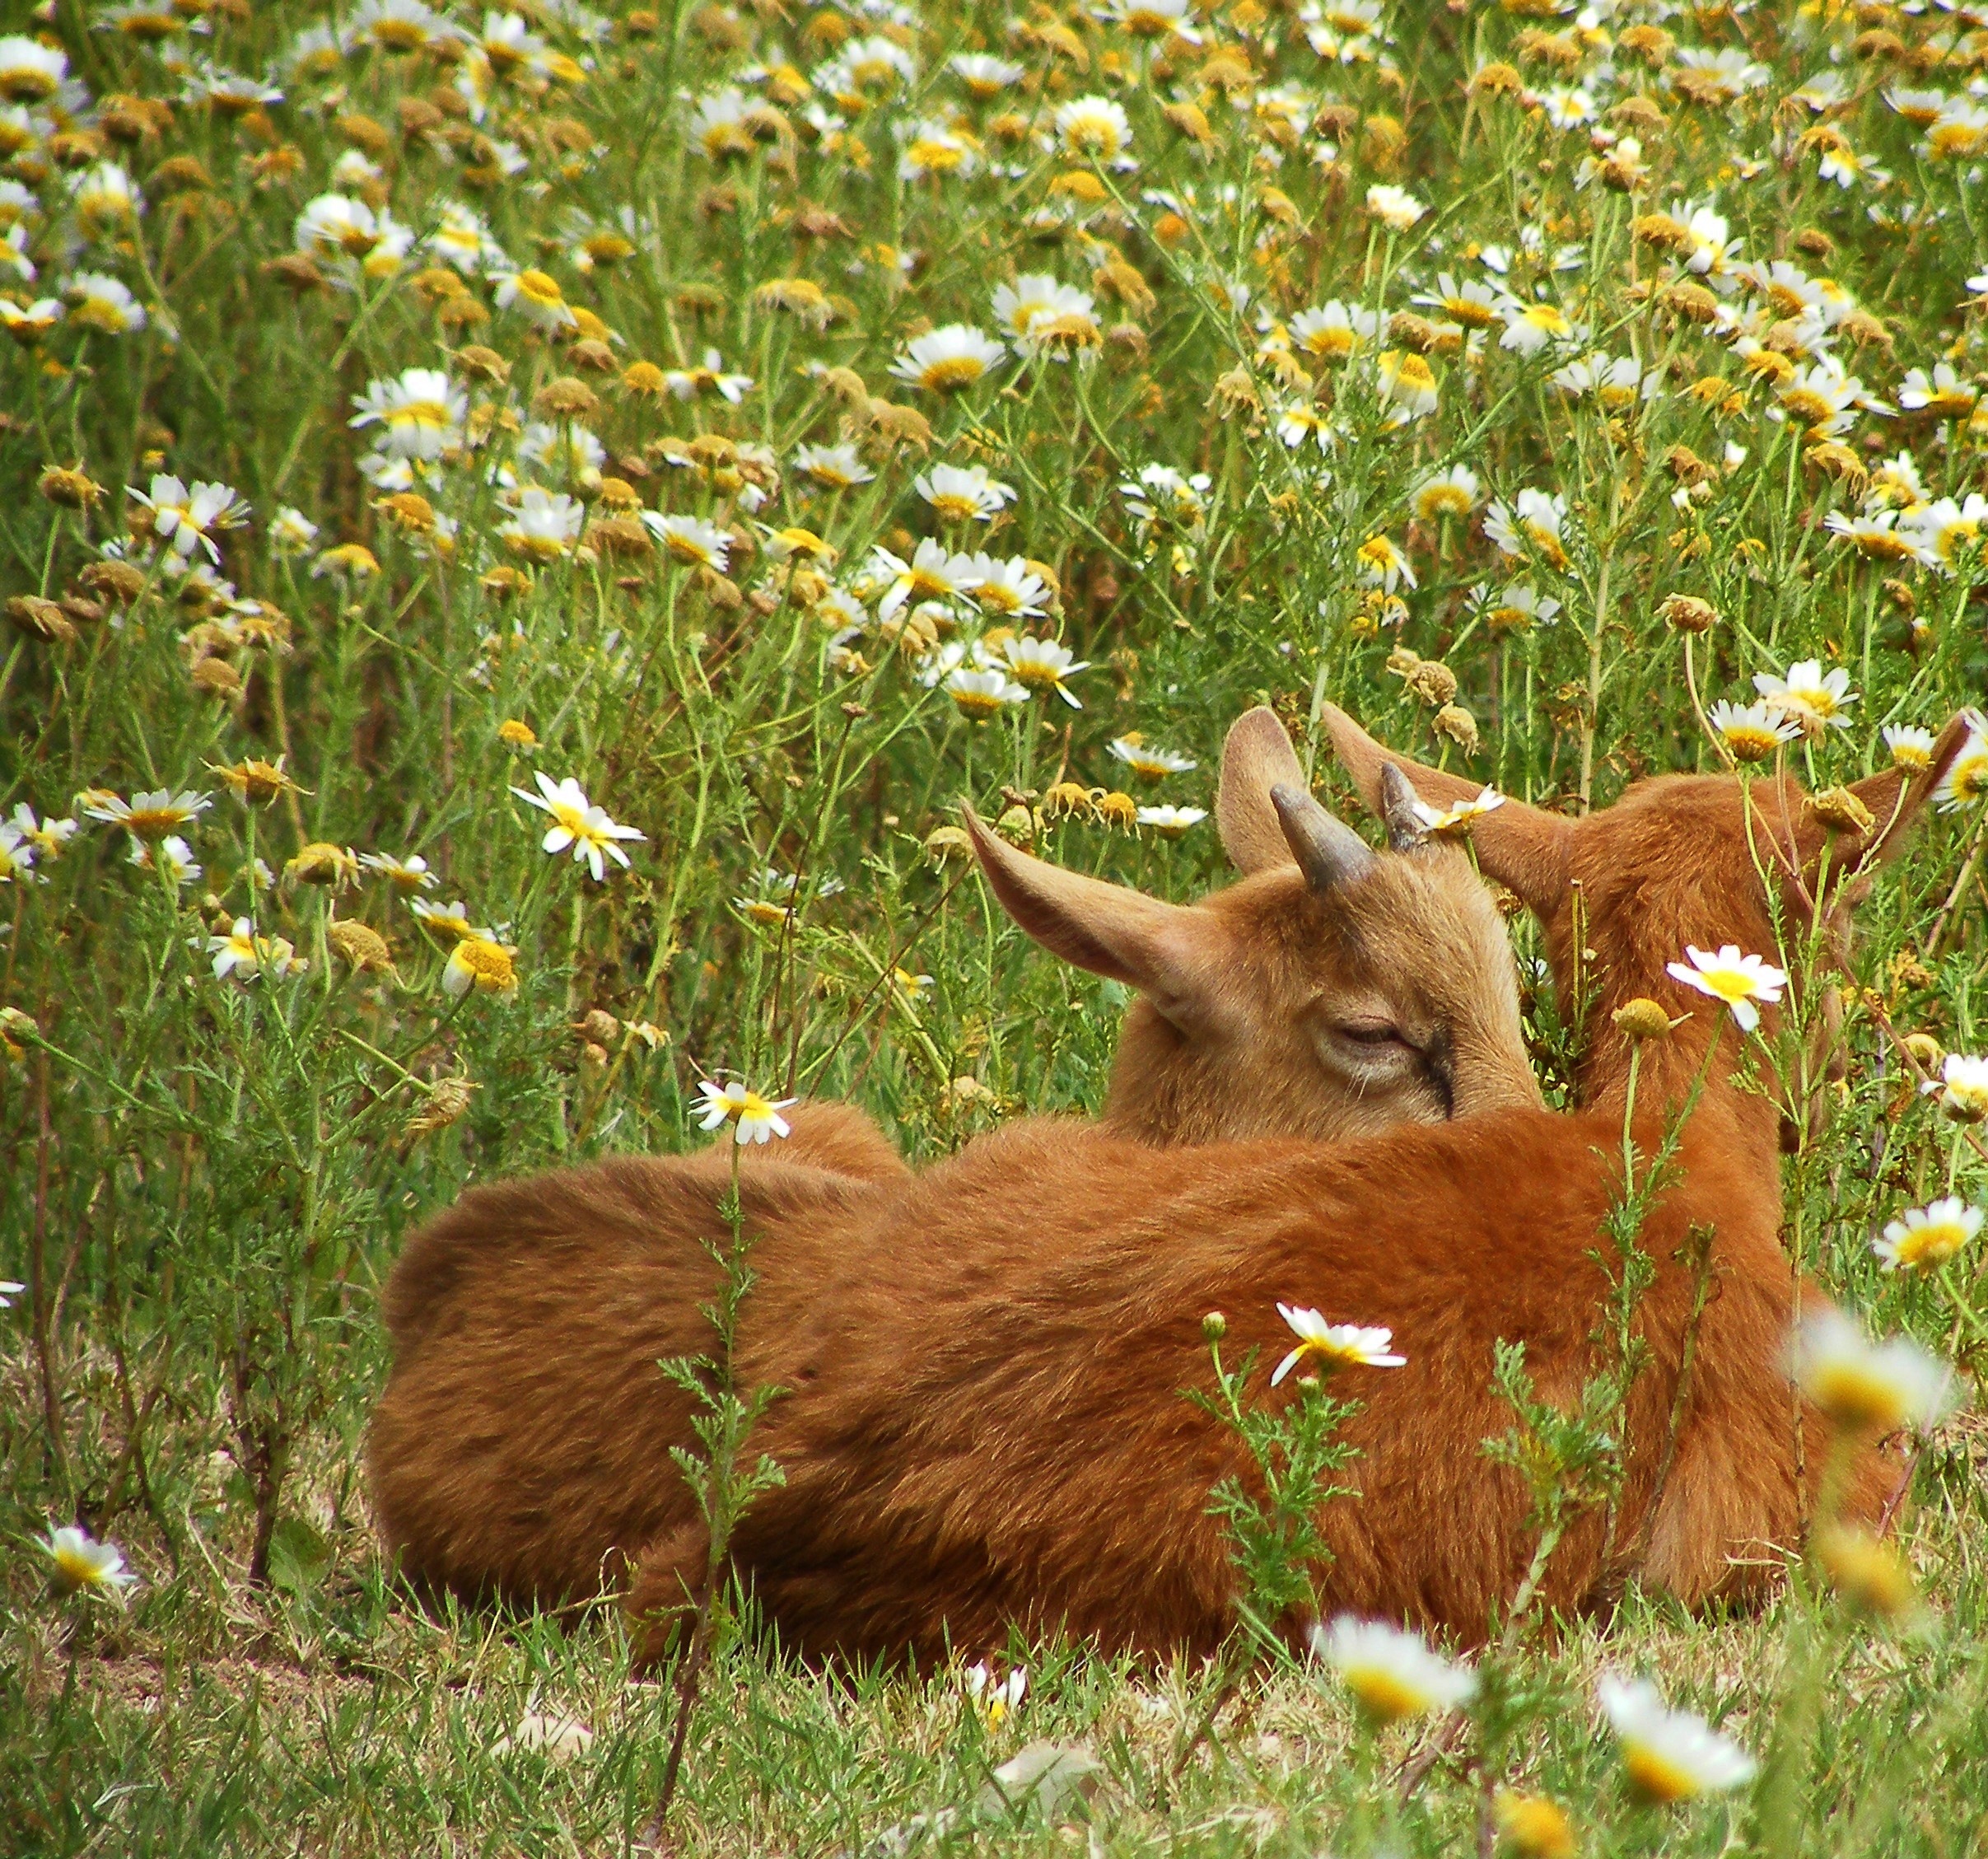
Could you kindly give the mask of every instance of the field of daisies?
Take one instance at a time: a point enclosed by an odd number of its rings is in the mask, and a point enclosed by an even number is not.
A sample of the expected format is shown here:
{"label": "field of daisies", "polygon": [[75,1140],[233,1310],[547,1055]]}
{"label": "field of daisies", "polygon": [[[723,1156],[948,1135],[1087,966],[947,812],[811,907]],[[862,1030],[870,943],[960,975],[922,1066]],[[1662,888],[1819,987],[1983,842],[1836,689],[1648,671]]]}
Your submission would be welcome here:
{"label": "field of daisies", "polygon": [[[471,1180],[618,1151],[691,1147],[714,1090],[853,1097],[920,1159],[1027,1110],[1096,1107],[1126,993],[1054,963],[1006,925],[968,855],[960,801],[1048,857],[1181,899],[1224,882],[1211,770],[1227,723],[1269,701],[1344,803],[1313,720],[1329,699],[1402,750],[1570,812],[1654,771],[1782,764],[1817,790],[1925,757],[1946,718],[1988,695],[1988,11],[1967,0],[534,0],[508,10],[413,0],[21,0],[0,41],[0,1851],[25,1853],[1197,1852],[1953,1854],[1988,1838],[1988,1438],[1967,1405],[1987,1352],[1986,723],[1866,909],[1849,1002],[1850,1068],[1785,1166],[1791,1249],[1936,1384],[1897,1531],[1800,1565],[1764,1614],[1694,1620],[1632,1592],[1608,1628],[1533,1623],[1472,1670],[1434,1648],[1340,1628],[1309,1659],[1140,1672],[1039,1644],[970,1670],[824,1675],[780,1659],[725,1604],[671,1800],[662,1795],[680,1687],[636,1681],[613,1605],[558,1619],[424,1608],[399,1590],[371,1534],[359,1445],[387,1365],[376,1294],[404,1233]],[[1563,1102],[1570,1048],[1515,920],[1542,1078]]]}

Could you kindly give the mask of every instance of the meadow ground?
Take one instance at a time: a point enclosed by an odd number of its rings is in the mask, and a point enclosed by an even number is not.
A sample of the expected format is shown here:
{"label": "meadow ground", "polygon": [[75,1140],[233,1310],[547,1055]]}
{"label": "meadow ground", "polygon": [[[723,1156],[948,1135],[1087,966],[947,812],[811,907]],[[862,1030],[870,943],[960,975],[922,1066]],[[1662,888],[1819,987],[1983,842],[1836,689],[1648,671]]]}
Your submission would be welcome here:
{"label": "meadow ground", "polygon": [[[1234,1688],[1019,1642],[990,1679],[805,1671],[721,1608],[677,1801],[656,1827],[674,1694],[635,1682],[614,1607],[562,1620],[423,1611],[396,1588],[371,1533],[359,1443],[387,1367],[376,1292],[404,1232],[475,1179],[616,1151],[688,1147],[702,1081],[857,1099],[918,1159],[943,1154],[1020,1109],[1096,1107],[1125,990],[1057,965],[1006,924],[954,823],[959,799],[1056,860],[1179,899],[1222,881],[1210,798],[1221,732],[1249,704],[1275,703],[1331,798],[1349,797],[1314,724],[1330,699],[1398,746],[1538,804],[1577,812],[1664,769],[1789,769],[1815,792],[1925,756],[1946,718],[1986,694],[1988,16],[1967,3],[1299,0],[532,5],[44,0],[0,43],[0,1850],[22,1853],[900,1852],[1967,1853],[1988,1838],[1983,1436],[1965,1408],[1988,1339],[1981,1253],[1986,740],[1974,736],[1863,912],[1835,1080],[1801,1058],[1822,1011],[1807,940],[1755,951],[1796,978],[1754,1071],[1808,1132],[1785,1161],[1787,1246],[1867,1324],[1950,1366],[1896,1541],[1801,1562],[1762,1614],[1692,1621],[1632,1589],[1609,1626],[1519,1622],[1446,1755],[1402,1788],[1433,1714],[1379,1728],[1328,1662],[1262,1660]],[[1551,1003],[1520,917],[1528,1025],[1552,1100],[1565,1102],[1582,1002]],[[1692,1721],[1611,1728],[1596,1684],[1644,1675]]]}

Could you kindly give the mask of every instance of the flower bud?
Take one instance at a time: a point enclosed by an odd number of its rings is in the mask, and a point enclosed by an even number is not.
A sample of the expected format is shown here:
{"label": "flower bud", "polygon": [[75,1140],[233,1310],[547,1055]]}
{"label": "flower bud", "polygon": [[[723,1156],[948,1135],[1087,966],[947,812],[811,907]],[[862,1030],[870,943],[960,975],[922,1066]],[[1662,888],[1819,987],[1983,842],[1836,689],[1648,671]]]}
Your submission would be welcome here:
{"label": "flower bud", "polygon": [[1226,1321],[1225,1314],[1219,1310],[1211,1310],[1205,1315],[1202,1320],[1202,1330],[1204,1338],[1211,1343],[1218,1342],[1225,1337],[1226,1333]]}
{"label": "flower bud", "polygon": [[1831,830],[1855,832],[1860,834],[1869,831],[1875,822],[1871,810],[1856,794],[1846,787],[1836,786],[1819,792],[1808,797],[1808,805],[1816,816]]}
{"label": "flower bud", "polygon": [[1715,608],[1701,598],[1674,592],[1666,598],[1659,608],[1659,616],[1676,629],[1684,633],[1701,634],[1710,630],[1720,617]]}
{"label": "flower bud", "polygon": [[1671,1018],[1659,1003],[1646,997],[1637,997],[1615,1011],[1612,1016],[1613,1025],[1626,1038],[1636,1043],[1666,1038],[1672,1030]]}

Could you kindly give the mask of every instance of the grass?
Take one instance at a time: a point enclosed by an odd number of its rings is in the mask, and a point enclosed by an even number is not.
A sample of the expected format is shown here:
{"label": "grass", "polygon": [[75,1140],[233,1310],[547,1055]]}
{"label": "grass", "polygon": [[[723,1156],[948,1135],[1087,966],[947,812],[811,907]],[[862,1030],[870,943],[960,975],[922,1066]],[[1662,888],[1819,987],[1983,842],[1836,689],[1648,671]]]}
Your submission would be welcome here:
{"label": "grass", "polygon": [[[1544,806],[1601,805],[1640,774],[1723,764],[1762,675],[1814,690],[1776,755],[1815,789],[1853,779],[1983,692],[1983,326],[1979,30],[1944,10],[1627,7],[1600,24],[1542,4],[1218,7],[1141,11],[583,6],[542,0],[506,18],[407,6],[49,4],[0,43],[0,1275],[24,1287],[0,1320],[0,1847],[12,1852],[604,1852],[649,1842],[671,1726],[668,1686],[634,1682],[613,1608],[558,1621],[425,1612],[396,1589],[368,1525],[358,1449],[387,1362],[375,1299],[403,1233],[470,1181],[613,1151],[686,1147],[702,1078],[859,1100],[918,1158],[944,1154],[1016,1110],[1097,1106],[1124,990],[1057,966],[1010,931],[948,833],[961,797],[1058,861],[1179,899],[1222,880],[1207,806],[1222,730],[1248,704],[1274,700],[1311,758],[1327,698],[1397,745]],[[679,1850],[863,1852],[907,1842],[1124,1852],[1441,1852],[1491,1838],[1483,1775],[1440,1763],[1404,1806],[1391,1779],[1417,1731],[1371,1731],[1318,1671],[1256,1667],[1199,1743],[1206,1675],[1120,1671],[1071,1648],[1016,1646],[1028,1695],[995,1725],[957,1674],[810,1674],[725,1610],[666,1840]],[[1861,1619],[1806,1566],[1758,1618],[1686,1621],[1632,1590],[1614,1624],[1528,1637],[1498,1678],[1500,1776],[1569,1805],[1582,1851],[1962,1853],[1979,1843],[1987,1761],[1981,1434],[1963,1412],[1928,1442],[1901,1533],[1921,1601],[1910,1625]],[[1908,1332],[1972,1380],[1984,1328],[1977,1242],[1941,1276],[1881,1272],[1869,1242],[1908,1206],[1983,1195],[1981,1151],[1913,1086],[1878,1009],[1930,1063],[1983,1049],[1981,758],[1864,911],[1841,1086],[1810,1081],[1819,1129],[1785,1165],[1790,1250],[1877,1330]],[[1762,1759],[1748,1787],[1665,1810],[1636,1806],[1590,1698],[1601,1670],[1644,1671]],[[543,844],[542,774],[638,832],[598,879]],[[1060,1802],[988,1808],[989,1773],[1034,1743],[1083,1747],[1101,1767]],[[139,1581],[124,1598],[58,1592],[41,1539],[58,1523],[116,1543]],[[931,371],[921,338],[964,323],[1006,345],[979,379]],[[518,1746],[531,1715],[591,1729],[577,1754]],[[1542,1063],[1564,1077],[1563,1031],[1533,998]],[[1199,765],[1137,773],[1155,745]]]}

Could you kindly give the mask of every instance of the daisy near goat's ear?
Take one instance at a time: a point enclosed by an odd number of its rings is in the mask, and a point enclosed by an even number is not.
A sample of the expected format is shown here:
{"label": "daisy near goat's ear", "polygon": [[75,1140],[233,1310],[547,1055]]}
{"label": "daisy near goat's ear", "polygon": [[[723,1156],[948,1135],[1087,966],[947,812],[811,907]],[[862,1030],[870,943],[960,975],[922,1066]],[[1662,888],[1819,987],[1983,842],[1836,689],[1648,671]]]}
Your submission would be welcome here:
{"label": "daisy near goat's ear", "polygon": [[1283,725],[1268,707],[1258,707],[1248,712],[1230,728],[1225,744],[1216,810],[1221,843],[1238,871],[1245,876],[1291,863],[1293,853],[1271,797],[1272,787],[1283,783],[1304,792],[1307,785],[1300,763]]}
{"label": "daisy near goat's ear", "polygon": [[[1474,820],[1472,836],[1482,872],[1510,889],[1538,914],[1548,918],[1564,900],[1568,880],[1568,852],[1573,822],[1505,796],[1494,810],[1483,813]],[[1481,782],[1424,766],[1384,747],[1337,706],[1326,704],[1320,716],[1337,758],[1356,785],[1367,807],[1381,817],[1392,819],[1384,771],[1391,765],[1408,778],[1416,796],[1431,806],[1444,810],[1480,799],[1485,790]]]}
{"label": "daisy near goat's ear", "polygon": [[1071,965],[1137,988],[1169,1023],[1190,1034],[1207,1030],[1219,998],[1223,934],[1220,926],[1202,913],[1152,898],[1141,892],[1066,870],[1007,846],[967,806],[961,815],[984,872],[1004,910],[1034,941]]}

